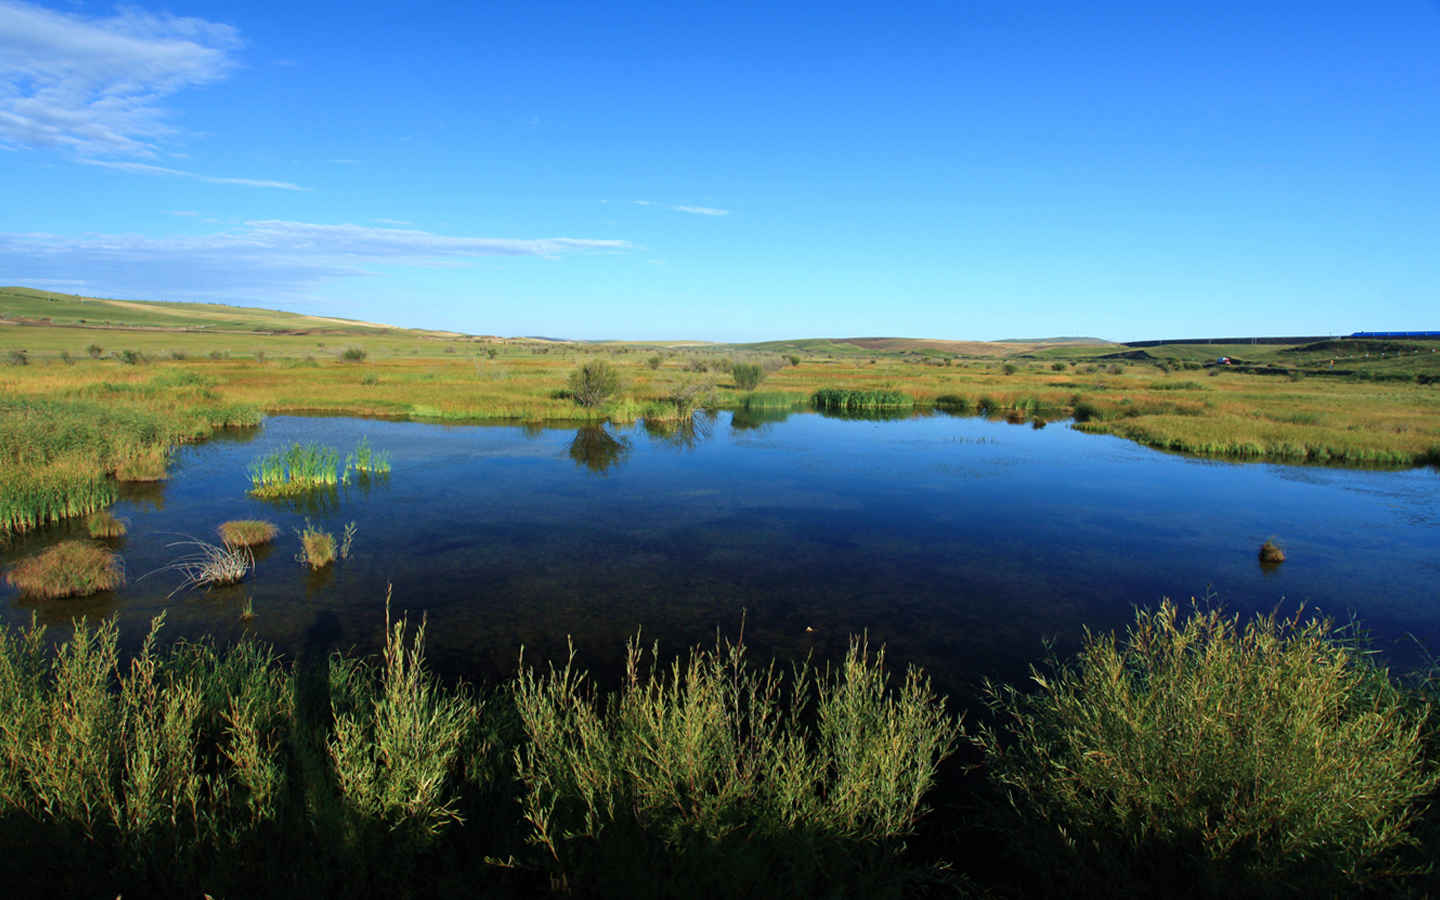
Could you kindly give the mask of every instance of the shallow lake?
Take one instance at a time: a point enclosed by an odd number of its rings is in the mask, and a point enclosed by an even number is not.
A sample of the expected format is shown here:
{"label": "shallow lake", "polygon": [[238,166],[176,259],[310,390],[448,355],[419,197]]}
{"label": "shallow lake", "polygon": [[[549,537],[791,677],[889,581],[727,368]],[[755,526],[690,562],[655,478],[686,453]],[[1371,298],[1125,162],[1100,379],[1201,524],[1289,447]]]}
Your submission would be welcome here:
{"label": "shallow lake", "polygon": [[[1077,647],[1082,630],[1124,626],[1137,605],[1207,596],[1237,612],[1308,607],[1341,619],[1357,616],[1398,666],[1420,659],[1414,639],[1440,651],[1440,477],[1434,470],[1365,471],[1205,461],[1158,453],[1118,439],[1077,433],[1061,422],[1040,430],[974,418],[932,416],[890,421],[846,420],[799,413],[771,423],[724,412],[672,433],[613,427],[446,426],[358,419],[283,417],[179,451],[168,483],[130,486],[114,511],[130,525],[120,543],[130,583],[116,592],[73,601],[31,602],[0,585],[0,610],[11,625],[28,621],[32,611],[62,631],[72,616],[119,614],[125,638],[138,641],[150,617],[164,610],[167,634],[235,639],[247,630],[292,655],[378,647],[388,585],[394,609],[428,617],[428,658],[439,671],[487,679],[513,671],[522,644],[529,659],[562,657],[571,636],[584,662],[606,672],[635,631],[671,650],[741,632],[756,656],[835,658],[856,632],[888,646],[892,661],[922,664],[946,690],[965,693],[983,676],[1018,678],[1051,640],[1061,652]],[[247,466],[266,453],[299,440],[351,450],[362,437],[391,456],[392,474],[294,503],[250,499]],[[166,546],[193,538],[214,541],[217,524],[235,518],[269,518],[283,529],[244,584],[168,597],[180,576],[161,569],[190,548]],[[315,574],[296,562],[297,530],[308,519],[340,535],[348,521],[357,528],[351,557]],[[76,522],[25,536],[0,551],[0,566],[84,528]],[[1256,550],[1267,537],[1279,539],[1290,559],[1276,568],[1261,568]],[[239,614],[248,598],[256,617],[242,626]]]}

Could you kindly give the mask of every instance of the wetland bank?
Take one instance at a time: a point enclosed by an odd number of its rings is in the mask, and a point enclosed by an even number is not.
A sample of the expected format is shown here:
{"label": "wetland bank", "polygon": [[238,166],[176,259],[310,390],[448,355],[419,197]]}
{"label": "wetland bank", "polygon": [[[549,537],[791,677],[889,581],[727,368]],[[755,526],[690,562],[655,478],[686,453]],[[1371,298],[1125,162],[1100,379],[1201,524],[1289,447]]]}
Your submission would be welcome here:
{"label": "wetland bank", "polygon": [[[352,888],[347,871],[392,894],[676,891],[703,881],[707,893],[907,894],[916,890],[1087,891],[1122,880],[1136,890],[1264,888],[1423,885],[1435,824],[1421,812],[1434,789],[1434,722],[1423,725],[1427,686],[1381,673],[1372,660],[1410,670],[1440,641],[1436,594],[1439,487],[1433,468],[1353,465],[1422,461],[1436,437],[1435,387],[1410,370],[1349,378],[1207,370],[1199,355],[1110,362],[1071,346],[980,358],[876,348],[603,348],[407,337],[126,334],[122,340],[168,342],[98,359],[40,345],[77,332],[30,325],[26,364],[4,368],[7,531],[0,569],[68,539],[98,540],[123,556],[127,583],[110,592],[41,601],[0,585],[6,631],[4,763],[5,835],[44,852],[10,858],[21,883],[287,894]],[[1123,777],[1146,759],[1183,759],[1216,790],[1254,764],[1250,738],[1165,744],[1174,729],[1126,709],[1140,694],[1099,691],[1083,666],[1135,672],[1134,691],[1217,687],[1235,713],[1205,733],[1267,734],[1266,759],[1283,760],[1285,797],[1366,784],[1368,839],[1293,804],[1268,824],[1246,818],[1277,798],[1245,795],[1200,812],[1234,824],[1220,843],[1154,805],[1135,835],[1096,798],[1127,796]],[[175,594],[175,541],[216,540],[222,522],[274,525],[239,584]],[[1136,727],[1126,744],[1103,749],[1124,765],[1049,784],[1036,762],[1111,713]],[[568,377],[596,357],[619,371],[616,396],[579,406]],[[351,537],[351,553],[319,567],[297,562],[301,532]],[[326,463],[313,490],[276,489],[288,467]],[[1079,680],[1027,681],[1050,647]],[[1211,450],[1210,458],[1154,451],[1167,429]],[[1054,842],[1056,825],[1086,831],[1099,856]],[[1369,637],[1305,625],[1312,614],[1363,624]],[[390,468],[361,473],[339,462],[362,446]],[[111,734],[88,758],[61,752],[79,734]],[[1260,566],[1255,549],[1272,538],[1285,547],[1284,565]],[[1113,654],[1084,635],[1149,635]],[[986,687],[986,681],[1030,686],[1037,704]],[[114,622],[114,632],[71,631],[75,617]],[[180,822],[158,811],[180,796],[195,798]],[[1351,468],[1283,464],[1296,456],[1352,462]],[[88,714],[45,718],[87,697]],[[1312,722],[1315,731],[1270,729],[1280,720]],[[50,631],[27,645],[32,615]],[[166,761],[139,781],[141,758]],[[1167,625],[1162,597],[1183,599]],[[883,645],[890,688],[875,677]],[[1179,708],[1158,693],[1143,708]],[[142,643],[163,612],[157,644]]]}

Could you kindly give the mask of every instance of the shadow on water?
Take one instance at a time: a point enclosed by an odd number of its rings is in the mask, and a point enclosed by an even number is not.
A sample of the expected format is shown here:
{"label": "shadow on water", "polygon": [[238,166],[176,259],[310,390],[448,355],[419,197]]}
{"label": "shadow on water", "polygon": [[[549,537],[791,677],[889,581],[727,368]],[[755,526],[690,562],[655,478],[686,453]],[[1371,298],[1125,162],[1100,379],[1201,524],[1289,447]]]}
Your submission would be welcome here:
{"label": "shadow on water", "polygon": [[714,432],[713,420],[697,415],[692,416],[680,422],[644,419],[643,428],[654,444],[685,450],[692,450],[699,444],[713,436]]}
{"label": "shadow on water", "polygon": [[755,408],[751,409],[741,409],[734,412],[731,418],[731,428],[735,431],[762,430],[767,426],[784,422],[793,414],[795,410],[784,408]]}
{"label": "shadow on water", "polygon": [[131,503],[137,506],[145,506],[157,511],[164,511],[166,501],[166,481],[136,482],[121,481],[117,483],[117,499],[121,502]]}
{"label": "shadow on water", "polygon": [[632,446],[628,439],[612,435],[603,425],[588,425],[577,429],[569,447],[569,457],[578,465],[596,474],[604,475],[618,468],[631,452]]}

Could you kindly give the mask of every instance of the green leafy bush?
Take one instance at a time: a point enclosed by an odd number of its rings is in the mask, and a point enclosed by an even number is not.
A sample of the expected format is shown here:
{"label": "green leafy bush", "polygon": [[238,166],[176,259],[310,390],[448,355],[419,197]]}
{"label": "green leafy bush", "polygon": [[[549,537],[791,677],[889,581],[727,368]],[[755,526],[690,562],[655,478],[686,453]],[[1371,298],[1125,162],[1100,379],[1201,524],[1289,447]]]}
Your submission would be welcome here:
{"label": "green leafy bush", "polygon": [[906,874],[898,853],[921,815],[939,763],[952,749],[960,729],[920,672],[910,669],[898,691],[888,683],[882,656],[854,638],[839,671],[798,668],[789,682],[773,667],[758,669],[749,663],[741,646],[723,642],[666,666],[631,642],[623,684],[603,704],[571,659],[543,675],[523,666],[513,692],[527,741],[515,752],[524,815],[555,882],[607,896],[686,894],[700,896],[872,896],[900,890]]}
{"label": "green leafy bush", "polygon": [[974,738],[984,754],[989,777],[1005,794],[1013,844],[1045,892],[1123,895],[1210,894],[1284,892],[1343,895],[1405,872],[1396,853],[1413,842],[1411,829],[1440,779],[1423,754],[1422,726],[1426,716],[1357,645],[1324,620],[1260,616],[1242,625],[1238,617],[1196,609],[1184,621],[1168,599],[1154,612],[1141,611],[1125,636],[1088,634],[1076,661],[1033,672],[1034,694],[988,684],[988,700],[997,721]]}
{"label": "green leafy bush", "polygon": [[588,408],[598,406],[615,396],[620,390],[620,376],[612,365],[602,360],[592,360],[583,363],[569,375],[568,388],[571,396],[578,405]]}

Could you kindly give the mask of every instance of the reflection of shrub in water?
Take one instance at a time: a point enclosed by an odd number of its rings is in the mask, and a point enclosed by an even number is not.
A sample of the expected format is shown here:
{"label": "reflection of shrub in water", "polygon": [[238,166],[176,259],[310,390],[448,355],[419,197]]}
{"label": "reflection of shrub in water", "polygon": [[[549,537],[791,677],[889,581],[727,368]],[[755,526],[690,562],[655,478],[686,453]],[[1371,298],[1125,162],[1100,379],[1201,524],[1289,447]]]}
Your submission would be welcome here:
{"label": "reflection of shrub in water", "polygon": [[569,448],[569,455],[572,460],[593,472],[603,474],[619,466],[631,449],[629,442],[611,435],[603,426],[593,425],[578,428]]}

